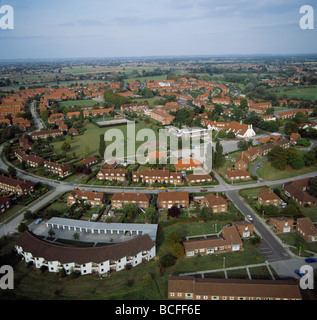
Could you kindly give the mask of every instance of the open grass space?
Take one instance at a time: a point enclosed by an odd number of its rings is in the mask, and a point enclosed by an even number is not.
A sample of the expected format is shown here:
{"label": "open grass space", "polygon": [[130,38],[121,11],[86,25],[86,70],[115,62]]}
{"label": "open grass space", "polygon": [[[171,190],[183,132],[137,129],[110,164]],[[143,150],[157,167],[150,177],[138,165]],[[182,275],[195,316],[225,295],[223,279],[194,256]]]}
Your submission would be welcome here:
{"label": "open grass space", "polygon": [[317,87],[315,86],[306,87],[302,86],[298,87],[292,87],[285,87],[273,89],[270,91],[272,91],[280,97],[287,95],[287,98],[294,98],[308,100],[313,100],[317,99]]}
{"label": "open grass space", "polygon": [[75,106],[86,106],[97,105],[100,103],[90,99],[86,100],[72,100],[59,102],[59,106],[63,108],[67,108]]}
{"label": "open grass space", "polygon": [[299,175],[302,175],[310,172],[317,171],[317,164],[297,170],[288,165],[287,166],[285,170],[279,170],[274,168],[269,161],[264,161],[259,169],[257,169],[257,174],[262,178],[265,180],[269,180],[270,181],[283,179],[295,177]]}
{"label": "open grass space", "polygon": [[[71,156],[74,152],[78,155],[83,155],[87,152],[87,155],[94,155],[99,153],[99,149],[100,135],[105,133],[110,130],[118,130],[122,132],[122,139],[117,140],[124,145],[124,149],[126,154],[127,146],[127,125],[121,125],[105,128],[101,128],[92,123],[89,123],[85,125],[86,130],[83,135],[74,136],[71,141],[71,147],[67,154]],[[143,122],[139,122],[135,124],[135,131],[136,135],[141,129],[148,127]],[[61,152],[61,147],[64,141],[53,143],[54,148],[57,153]],[[137,150],[141,144],[145,144],[146,140],[144,141],[135,141],[135,150]],[[158,133],[159,127],[154,126],[150,127],[155,131],[157,142],[158,140]],[[106,141],[106,146],[108,146],[114,142],[116,138],[111,141]]]}

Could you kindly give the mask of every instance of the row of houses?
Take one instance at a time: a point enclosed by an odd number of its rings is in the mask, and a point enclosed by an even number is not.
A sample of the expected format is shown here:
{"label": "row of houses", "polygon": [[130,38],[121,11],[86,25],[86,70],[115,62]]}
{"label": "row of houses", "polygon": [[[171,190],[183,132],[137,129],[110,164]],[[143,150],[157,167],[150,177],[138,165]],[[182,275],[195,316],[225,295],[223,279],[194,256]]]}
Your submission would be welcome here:
{"label": "row of houses", "polygon": [[297,283],[293,280],[256,280],[234,279],[218,279],[196,278],[193,276],[170,276],[168,283],[168,299],[191,300],[205,301],[212,300],[293,300],[303,300]]}
{"label": "row of houses", "polygon": [[138,236],[133,239],[115,244],[103,246],[87,248],[83,248],[67,246],[63,246],[46,241],[38,237],[30,231],[26,231],[16,240],[15,248],[18,254],[21,255],[26,263],[33,262],[36,268],[47,267],[49,272],[59,273],[63,269],[68,275],[72,272],[78,272],[82,275],[95,274],[104,274],[116,271],[120,271],[128,266],[133,267],[150,260],[156,256],[156,248],[155,243],[148,234]]}
{"label": "row of houses", "polygon": [[16,179],[2,175],[0,175],[0,189],[4,191],[11,192],[12,192],[19,195],[26,195],[32,193],[34,190],[34,183],[28,180],[23,180]]}
{"label": "row of houses", "polygon": [[317,231],[316,227],[313,223],[310,218],[306,217],[302,218],[297,218],[295,221],[294,218],[281,216],[280,217],[276,217],[270,218],[270,223],[273,227],[276,232],[281,233],[288,233],[294,230],[295,230],[308,242],[313,242],[317,241]]}
{"label": "row of houses", "polygon": [[[283,185],[283,191],[286,196],[295,200],[301,207],[308,206],[315,206],[317,201],[315,197],[308,193],[309,187],[311,186],[312,178],[305,178],[303,179],[290,181],[284,184]],[[270,188],[266,188],[260,192],[258,196],[258,200],[257,200],[260,205],[267,205],[282,206],[286,205],[282,199],[273,192]]]}
{"label": "row of houses", "polygon": [[51,172],[58,175],[63,178],[69,174],[69,171],[70,167],[68,163],[59,163],[46,160],[44,158],[37,156],[33,154],[28,154],[22,149],[18,149],[14,151],[17,158],[22,164],[23,160],[28,166],[37,168],[42,165],[46,169]]}

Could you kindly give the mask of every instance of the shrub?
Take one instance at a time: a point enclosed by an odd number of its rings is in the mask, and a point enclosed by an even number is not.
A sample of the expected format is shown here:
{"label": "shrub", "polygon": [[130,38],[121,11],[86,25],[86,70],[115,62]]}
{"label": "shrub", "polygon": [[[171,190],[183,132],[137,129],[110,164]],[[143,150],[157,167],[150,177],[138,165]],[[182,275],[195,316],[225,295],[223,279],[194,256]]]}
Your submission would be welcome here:
{"label": "shrub", "polygon": [[162,267],[167,268],[173,266],[176,262],[177,258],[175,256],[171,255],[167,255],[163,256],[160,260]]}

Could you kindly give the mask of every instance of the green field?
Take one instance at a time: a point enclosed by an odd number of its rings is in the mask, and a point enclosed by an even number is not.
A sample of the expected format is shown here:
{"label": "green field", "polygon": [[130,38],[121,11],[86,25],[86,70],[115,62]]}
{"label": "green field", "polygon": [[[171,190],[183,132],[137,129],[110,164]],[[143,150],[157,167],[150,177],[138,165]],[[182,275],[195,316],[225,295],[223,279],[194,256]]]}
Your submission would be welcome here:
{"label": "green field", "polygon": [[[71,155],[75,152],[77,156],[82,156],[86,153],[89,155],[94,155],[99,153],[99,147],[100,135],[105,133],[110,130],[120,130],[123,134],[123,141],[119,140],[124,144],[125,152],[127,147],[127,126],[125,125],[114,126],[106,128],[100,128],[92,123],[89,123],[85,126],[86,130],[83,135],[73,136],[71,143],[71,148],[68,152],[69,155]],[[158,133],[159,127],[147,124],[147,125],[141,122],[135,124],[135,130],[136,134],[142,129],[150,126],[154,131],[158,140]],[[64,141],[52,143],[57,153],[61,152],[61,146]],[[139,146],[145,142],[143,141],[136,141],[135,146],[136,151]],[[107,141],[105,146],[108,146],[116,140],[114,138],[113,141]]]}
{"label": "green field", "polygon": [[295,177],[299,175],[305,174],[310,172],[317,171],[317,164],[297,170],[292,168],[289,164],[288,164],[285,170],[279,170],[274,168],[269,161],[264,161],[259,169],[257,169],[257,174],[262,178],[265,180],[269,180],[270,181],[283,179]]}
{"label": "green field", "polygon": [[282,88],[274,89],[270,90],[279,96],[279,97],[283,97],[283,95],[287,95],[287,98],[294,98],[308,100],[316,100],[317,98],[317,87],[301,87],[297,88],[291,87],[284,87]]}
{"label": "green field", "polygon": [[88,100],[72,100],[59,102],[59,106],[63,108],[67,108],[75,106],[84,106],[97,105],[100,103],[90,99]]}

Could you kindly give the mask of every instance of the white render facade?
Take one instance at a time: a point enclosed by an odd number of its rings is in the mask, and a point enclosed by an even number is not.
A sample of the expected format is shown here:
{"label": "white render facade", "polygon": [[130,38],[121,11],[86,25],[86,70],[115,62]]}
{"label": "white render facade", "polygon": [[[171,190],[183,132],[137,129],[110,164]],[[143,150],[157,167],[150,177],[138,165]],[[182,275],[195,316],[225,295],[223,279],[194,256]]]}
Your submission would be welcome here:
{"label": "white render facade", "polygon": [[101,247],[80,248],[69,247],[57,245],[40,239],[28,231],[24,232],[17,241],[15,248],[18,254],[21,255],[26,263],[32,262],[35,266],[38,269],[44,266],[47,267],[49,272],[59,273],[63,268],[68,275],[74,270],[82,275],[93,274],[105,274],[114,271],[121,271],[127,266],[134,267],[143,262],[149,261],[156,256],[156,248],[155,244],[148,235],[146,235],[124,242],[108,246]]}

